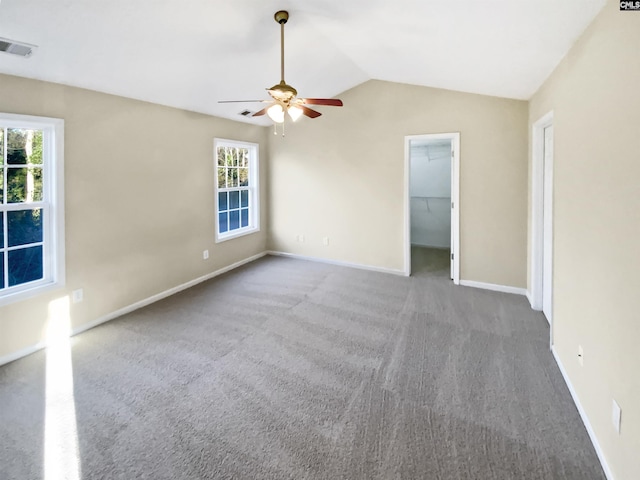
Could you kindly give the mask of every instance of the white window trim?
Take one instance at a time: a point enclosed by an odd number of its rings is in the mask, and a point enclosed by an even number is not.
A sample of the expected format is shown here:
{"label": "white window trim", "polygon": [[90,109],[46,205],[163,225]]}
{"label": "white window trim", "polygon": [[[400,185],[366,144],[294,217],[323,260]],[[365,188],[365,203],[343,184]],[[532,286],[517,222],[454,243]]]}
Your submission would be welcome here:
{"label": "white window trim", "polygon": [[60,288],[65,285],[65,228],[64,205],[64,119],[0,113],[0,126],[12,128],[39,129],[46,133],[43,140],[43,151],[50,153],[49,157],[43,160],[44,197],[49,199],[51,207],[45,219],[46,225],[44,229],[45,260],[43,264],[43,279],[0,291],[0,306],[5,305],[39,295],[48,291]]}
{"label": "white window trim", "polygon": [[[258,232],[260,231],[260,202],[259,179],[259,144],[248,142],[218,138],[214,138],[213,160],[214,166],[214,190],[215,194],[214,207],[214,220],[215,242],[218,243]],[[249,178],[249,226],[224,233],[219,233],[219,218],[218,213],[219,207],[218,202],[219,194],[217,176],[218,167],[217,158],[217,150],[219,146],[223,146],[243,148],[247,148],[251,151],[250,155]]]}

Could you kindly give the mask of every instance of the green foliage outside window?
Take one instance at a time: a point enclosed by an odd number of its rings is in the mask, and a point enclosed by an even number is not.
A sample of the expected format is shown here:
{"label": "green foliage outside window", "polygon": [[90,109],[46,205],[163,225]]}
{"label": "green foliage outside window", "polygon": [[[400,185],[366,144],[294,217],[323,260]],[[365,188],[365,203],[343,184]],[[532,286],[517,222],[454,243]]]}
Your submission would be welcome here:
{"label": "green foliage outside window", "polygon": [[240,186],[248,186],[249,174],[249,151],[247,148],[227,147],[218,147],[217,152],[217,160],[218,166],[217,170],[218,182],[218,188],[230,188]]}
{"label": "green foliage outside window", "polygon": [[[43,174],[42,170],[43,154],[43,138],[42,131],[21,129],[0,129],[0,166],[4,167],[0,169],[0,202],[13,203],[35,202],[43,200]],[[6,199],[4,190],[5,176],[7,186]]]}

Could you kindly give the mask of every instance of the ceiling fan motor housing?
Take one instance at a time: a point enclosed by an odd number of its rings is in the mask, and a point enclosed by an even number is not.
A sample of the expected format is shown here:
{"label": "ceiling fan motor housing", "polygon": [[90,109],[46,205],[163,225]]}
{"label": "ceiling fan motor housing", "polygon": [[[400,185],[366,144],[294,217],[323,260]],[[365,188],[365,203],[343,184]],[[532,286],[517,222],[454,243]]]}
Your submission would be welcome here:
{"label": "ceiling fan motor housing", "polygon": [[283,101],[288,101],[297,96],[297,90],[293,87],[287,84],[283,80],[281,82],[268,89],[269,92],[273,97]]}

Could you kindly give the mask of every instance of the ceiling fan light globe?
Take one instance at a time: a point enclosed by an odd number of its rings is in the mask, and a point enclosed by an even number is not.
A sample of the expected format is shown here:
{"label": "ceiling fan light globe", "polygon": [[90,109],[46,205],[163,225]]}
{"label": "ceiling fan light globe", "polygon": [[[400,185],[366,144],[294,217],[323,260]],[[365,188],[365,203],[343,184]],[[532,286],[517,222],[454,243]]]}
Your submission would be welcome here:
{"label": "ceiling fan light globe", "polygon": [[303,111],[299,106],[293,105],[289,107],[287,112],[291,118],[294,122],[299,119],[302,115]]}
{"label": "ceiling fan light globe", "polygon": [[274,105],[270,107],[269,107],[267,111],[267,115],[276,123],[283,123],[284,121],[284,115],[285,113],[281,105],[277,104]]}

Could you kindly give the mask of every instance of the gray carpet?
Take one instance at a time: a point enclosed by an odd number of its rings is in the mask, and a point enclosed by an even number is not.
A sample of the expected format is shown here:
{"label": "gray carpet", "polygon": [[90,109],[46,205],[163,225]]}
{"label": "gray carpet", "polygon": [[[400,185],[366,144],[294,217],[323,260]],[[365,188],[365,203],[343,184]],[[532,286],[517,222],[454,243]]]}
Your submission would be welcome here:
{"label": "gray carpet", "polygon": [[[453,286],[447,277],[447,252],[414,249],[414,275],[409,278],[282,258],[268,257],[72,338],[73,376],[79,459],[74,478],[89,479],[489,479],[605,479],[598,460],[548,347],[548,326],[542,316],[530,309],[524,297]],[[42,351],[0,368],[0,479],[55,479],[54,473],[45,475],[44,446],[46,353]]]}

